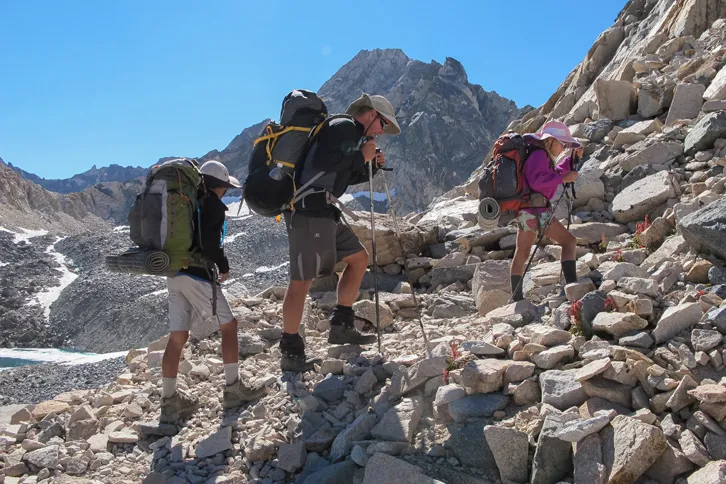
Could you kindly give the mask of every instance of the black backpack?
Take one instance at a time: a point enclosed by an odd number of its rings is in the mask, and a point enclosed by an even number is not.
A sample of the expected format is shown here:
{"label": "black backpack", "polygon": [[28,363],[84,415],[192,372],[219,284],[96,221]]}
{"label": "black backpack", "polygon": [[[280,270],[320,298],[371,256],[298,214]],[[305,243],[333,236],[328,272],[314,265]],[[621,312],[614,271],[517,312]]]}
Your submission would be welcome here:
{"label": "black backpack", "polygon": [[299,176],[312,143],[322,127],[331,120],[345,115],[328,116],[327,106],[313,91],[299,89],[291,91],[283,99],[279,123],[271,122],[265,127],[262,134],[254,142],[254,148],[248,164],[248,174],[243,186],[243,199],[254,213],[267,217],[278,217],[285,208],[291,209],[296,196],[324,173],[319,174],[303,186],[298,186]]}

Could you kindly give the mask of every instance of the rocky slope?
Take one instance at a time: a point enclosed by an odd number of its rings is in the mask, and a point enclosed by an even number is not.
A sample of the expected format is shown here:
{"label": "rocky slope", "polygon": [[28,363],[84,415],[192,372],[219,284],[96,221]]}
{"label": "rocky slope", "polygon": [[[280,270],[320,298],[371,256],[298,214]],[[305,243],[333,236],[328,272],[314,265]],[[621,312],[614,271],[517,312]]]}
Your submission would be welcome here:
{"label": "rocky slope", "polygon": [[97,168],[95,164],[91,169],[66,179],[47,179],[37,176],[9,163],[8,166],[28,180],[33,182],[49,191],[66,194],[83,191],[98,184],[106,182],[123,182],[145,177],[148,170],[147,168],[129,166],[125,167],[119,165],[113,164],[107,167]]}
{"label": "rocky slope", "polygon": [[[383,354],[355,347],[331,347],[325,342],[336,294],[321,287],[310,296],[304,332],[310,353],[325,360],[317,370],[303,376],[279,374],[282,287],[272,287],[253,297],[231,297],[238,320],[242,378],[266,384],[268,395],[246,406],[223,412],[218,400],[223,382],[219,335],[187,343],[179,383],[201,397],[200,409],[183,425],[158,425],[163,338],[143,349],[128,352],[126,371],[102,388],[66,393],[44,402],[3,386],[7,401],[29,404],[9,411],[0,451],[6,483],[16,476],[32,482],[155,482],[352,484],[533,482],[713,484],[726,482],[726,256],[722,242],[726,234],[726,51],[724,3],[710,0],[631,1],[551,101],[512,125],[522,131],[549,118],[555,105],[587,148],[571,230],[578,240],[578,282],[565,286],[566,300],[549,297],[562,289],[559,267],[560,248],[545,242],[525,280],[526,301],[509,305],[509,265],[516,233],[509,226],[484,232],[472,218],[477,202],[469,182],[449,191],[422,213],[407,217],[402,236],[414,287],[401,282],[402,259],[388,217],[380,215],[376,233],[381,273],[381,320]],[[363,290],[354,307],[359,328],[373,332],[375,307],[370,290]],[[430,346],[425,348],[410,291],[416,290]],[[351,227],[370,248],[369,225],[364,214]],[[654,86],[665,86],[655,111],[646,111]],[[649,39],[659,45],[642,50],[635,47]]]}
{"label": "rocky slope", "polygon": [[7,165],[0,163],[0,223],[7,228],[18,227],[35,230],[41,229],[61,233],[76,233],[103,229],[108,227],[107,220],[124,220],[131,204],[141,185],[140,181],[121,183],[112,183],[102,184],[77,193],[60,194],[49,191],[22,177]]}
{"label": "rocky slope", "polygon": [[[57,244],[58,250],[67,255],[77,267],[78,279],[62,293],[52,308],[49,325],[64,337],[66,344],[83,350],[95,352],[112,352],[145,345],[168,332],[166,281],[162,278],[109,273],[103,265],[105,254],[121,252],[130,246],[127,229],[122,228],[107,236],[85,235],[70,237]],[[223,286],[227,293],[238,296],[262,289],[285,280],[287,267],[281,254],[287,250],[284,227],[268,220],[241,217],[228,220],[225,248],[230,262],[232,280]],[[257,244],[257,239],[249,239],[246,234],[255,232],[266,244]]]}
{"label": "rocky slope", "polygon": [[[0,347],[71,347],[93,352],[116,351],[147,344],[165,333],[167,312],[163,279],[113,274],[105,270],[104,261],[106,255],[123,251],[131,245],[125,220],[130,206],[141,186],[141,181],[105,183],[78,193],[64,194],[53,193],[24,178],[0,162],[0,327]],[[257,291],[284,280],[287,270],[284,228],[272,220],[246,216],[236,217],[236,210],[229,215],[226,245],[237,287],[231,291]]]}
{"label": "rocky slope", "polygon": [[[92,352],[112,352],[145,345],[167,332],[166,280],[160,278],[111,273],[104,266],[105,255],[122,252],[131,245],[127,227],[120,226],[112,230],[110,226],[99,233],[86,233],[61,237],[40,232],[26,234],[0,231],[0,247],[4,248],[0,260],[0,346],[36,347],[41,346],[71,347]],[[273,284],[284,282],[287,272],[286,257],[287,245],[283,226],[270,220],[247,216],[235,217],[229,216],[225,246],[230,262],[233,279],[224,286],[227,293],[239,295],[261,290]]]}

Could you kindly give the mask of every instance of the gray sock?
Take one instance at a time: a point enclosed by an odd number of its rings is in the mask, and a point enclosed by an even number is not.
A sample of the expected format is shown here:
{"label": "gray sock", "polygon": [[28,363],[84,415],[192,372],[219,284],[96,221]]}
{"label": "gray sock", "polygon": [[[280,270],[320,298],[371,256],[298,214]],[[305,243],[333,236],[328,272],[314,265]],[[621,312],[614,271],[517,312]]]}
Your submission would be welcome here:
{"label": "gray sock", "polygon": [[231,385],[237,381],[239,377],[238,362],[232,363],[224,364],[224,370],[226,381],[226,385]]}
{"label": "gray sock", "polygon": [[162,380],[162,398],[170,398],[176,394],[177,378],[168,378],[164,377]]}

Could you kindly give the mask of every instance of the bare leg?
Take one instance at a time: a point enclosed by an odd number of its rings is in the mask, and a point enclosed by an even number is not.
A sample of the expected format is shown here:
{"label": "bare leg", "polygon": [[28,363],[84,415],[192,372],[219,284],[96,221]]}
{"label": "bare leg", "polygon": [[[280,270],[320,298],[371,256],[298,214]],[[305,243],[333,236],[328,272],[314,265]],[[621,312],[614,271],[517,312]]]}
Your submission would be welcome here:
{"label": "bare leg", "polygon": [[184,345],[186,343],[188,336],[188,331],[171,331],[162,360],[162,374],[164,378],[177,378],[179,364]]}
{"label": "bare leg", "polygon": [[365,249],[343,259],[347,265],[338,284],[337,296],[338,304],[344,306],[351,306],[356,300],[358,296],[362,280],[367,268],[368,262],[368,254]]}
{"label": "bare leg", "polygon": [[577,238],[571,233],[557,220],[553,218],[546,232],[546,236],[559,244],[562,248],[561,260],[566,261],[575,260],[576,256]]}
{"label": "bare leg", "polygon": [[519,276],[523,275],[525,265],[530,254],[530,251],[537,235],[535,232],[531,232],[519,230],[517,233],[515,253],[510,268],[510,275],[515,275]]}
{"label": "bare leg", "polygon": [[305,281],[290,281],[283,304],[283,332],[290,334],[296,334],[298,333],[304,310],[305,300],[312,281],[309,280]]}
{"label": "bare leg", "polygon": [[219,325],[222,339],[222,352],[223,362],[226,364],[233,363],[237,363],[239,360],[238,337],[237,332],[238,322],[235,318],[231,322]]}

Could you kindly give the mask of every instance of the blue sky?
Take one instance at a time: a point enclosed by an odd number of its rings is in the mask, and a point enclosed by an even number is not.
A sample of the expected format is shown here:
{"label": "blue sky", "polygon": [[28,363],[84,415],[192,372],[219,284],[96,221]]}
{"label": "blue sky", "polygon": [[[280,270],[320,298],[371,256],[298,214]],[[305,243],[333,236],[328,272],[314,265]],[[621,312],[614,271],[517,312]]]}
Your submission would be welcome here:
{"label": "blue sky", "polygon": [[[418,1],[391,1],[255,2],[231,1],[195,2],[184,0],[143,2],[139,0],[0,2],[0,158],[47,178],[65,178],[95,165],[149,165],[164,155],[200,156],[212,149],[222,149],[243,129],[267,117],[277,117],[281,98],[292,88],[317,89],[361,49],[400,48],[410,57],[427,62],[453,57],[463,63],[470,81],[514,100],[519,105],[541,105],[585,55],[598,35],[612,24],[626,0]],[[536,72],[535,76],[512,69],[509,61],[498,68],[504,50],[527,60],[521,64]]]}

